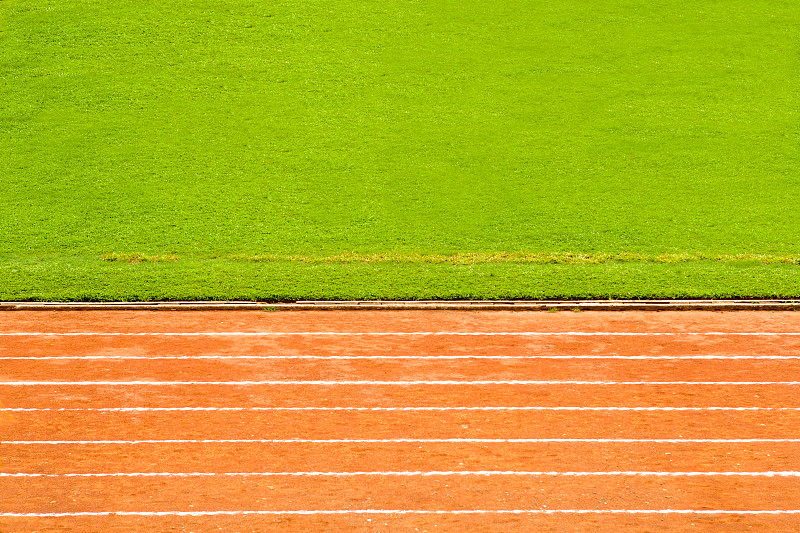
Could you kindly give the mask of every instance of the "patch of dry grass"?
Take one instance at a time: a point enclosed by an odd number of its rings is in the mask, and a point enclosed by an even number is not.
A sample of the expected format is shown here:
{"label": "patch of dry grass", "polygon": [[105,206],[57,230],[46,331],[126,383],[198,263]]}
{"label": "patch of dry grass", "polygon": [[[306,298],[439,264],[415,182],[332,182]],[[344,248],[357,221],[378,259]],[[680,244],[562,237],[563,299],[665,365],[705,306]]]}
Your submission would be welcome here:
{"label": "patch of dry grass", "polygon": [[141,253],[107,253],[102,256],[103,261],[124,262],[133,263],[150,262],[154,263],[171,262],[178,262],[178,256],[169,254],[165,255],[148,255]]}
{"label": "patch of dry grass", "polygon": [[229,258],[235,261],[254,262],[272,262],[283,261],[319,264],[352,263],[380,263],[437,264],[469,265],[495,263],[536,264],[561,264],[584,265],[612,263],[629,263],[633,262],[670,264],[706,261],[725,263],[790,264],[800,265],[800,255],[738,254],[734,255],[691,253],[679,253],[652,255],[629,253],[609,254],[605,253],[587,254],[566,252],[554,253],[523,252],[503,253],[460,253],[449,255],[390,252],[379,254],[362,254],[350,252],[329,256],[282,255],[274,254],[252,255],[233,255]]}

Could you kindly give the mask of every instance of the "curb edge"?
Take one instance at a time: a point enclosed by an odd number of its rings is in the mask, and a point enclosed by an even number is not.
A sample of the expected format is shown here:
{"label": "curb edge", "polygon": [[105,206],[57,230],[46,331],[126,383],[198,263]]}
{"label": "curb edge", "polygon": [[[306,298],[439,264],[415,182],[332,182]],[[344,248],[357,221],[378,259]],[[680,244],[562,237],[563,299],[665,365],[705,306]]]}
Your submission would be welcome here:
{"label": "curb edge", "polygon": [[315,301],[311,300],[280,303],[233,301],[174,301],[152,302],[0,302],[0,311],[89,311],[93,310],[108,311],[112,310],[133,311],[214,311],[231,310],[250,311],[254,310],[269,311],[306,311],[363,310],[368,311],[389,310],[518,311],[555,311],[562,310],[585,311],[690,311],[694,310],[717,311],[800,311],[800,300],[578,300],[570,301],[548,300],[477,300],[473,301],[445,300],[405,301]]}

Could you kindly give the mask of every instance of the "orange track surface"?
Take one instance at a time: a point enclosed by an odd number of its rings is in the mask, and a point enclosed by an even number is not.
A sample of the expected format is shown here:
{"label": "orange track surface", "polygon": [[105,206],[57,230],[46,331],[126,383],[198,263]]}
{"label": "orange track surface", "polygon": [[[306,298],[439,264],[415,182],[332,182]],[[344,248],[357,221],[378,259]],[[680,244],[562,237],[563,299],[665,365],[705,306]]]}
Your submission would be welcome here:
{"label": "orange track surface", "polygon": [[800,314],[788,312],[661,312],[575,313],[422,311],[388,312],[35,312],[0,313],[0,528],[1,532],[284,531],[667,531],[800,531],[800,334]]}

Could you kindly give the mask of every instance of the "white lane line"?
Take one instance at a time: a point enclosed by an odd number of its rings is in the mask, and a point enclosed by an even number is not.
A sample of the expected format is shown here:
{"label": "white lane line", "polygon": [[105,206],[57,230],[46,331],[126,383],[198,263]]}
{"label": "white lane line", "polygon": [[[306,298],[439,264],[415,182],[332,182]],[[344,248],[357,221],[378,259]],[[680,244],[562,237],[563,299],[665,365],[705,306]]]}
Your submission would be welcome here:
{"label": "white lane line", "polygon": [[210,355],[176,356],[120,356],[99,355],[95,356],[14,356],[0,357],[0,360],[153,360],[308,360],[569,360],[573,359],[580,360],[796,360],[800,359],[800,355],[778,356],[735,356],[713,355],[664,356],[630,356],[608,355],[535,355],[529,356],[461,355],[413,356],[397,355],[375,356],[328,356],[294,355],[257,356],[251,355],[232,356]]}
{"label": "white lane line", "polygon": [[595,381],[573,380],[419,380],[394,381],[372,380],[343,380],[339,381],[321,380],[273,380],[251,381],[156,381],[136,380],[134,381],[12,381],[0,382],[0,386],[171,386],[190,385],[243,386],[274,385],[308,385],[331,386],[351,385],[372,386],[446,385],[716,385],[800,385],[800,381]]}
{"label": "white lane line", "polygon": [[116,445],[167,444],[354,444],[405,444],[409,443],[420,444],[480,443],[493,444],[521,443],[528,444],[551,443],[604,444],[658,443],[681,444],[691,444],[695,443],[708,444],[715,443],[728,444],[775,443],[800,443],[800,438],[745,438],[735,439],[713,438],[575,438],[434,438],[340,439],[315,439],[291,438],[289,439],[158,439],[124,440],[30,440],[0,441],[0,445]]}
{"label": "white lane line", "polygon": [[0,408],[0,412],[137,412],[206,411],[216,412],[279,411],[357,411],[378,412],[411,411],[636,411],[741,411],[800,411],[800,407],[726,407],[722,406],[704,407],[628,407],[600,406],[596,407],[578,406],[461,406],[443,407],[431,406],[409,407],[324,407],[305,406],[301,407],[111,407],[89,408]]}
{"label": "white lane line", "polygon": [[800,332],[625,332],[580,332],[576,331],[556,332],[535,332],[531,331],[513,332],[473,332],[439,331],[393,332],[329,332],[312,331],[308,332],[0,332],[0,336],[141,336],[238,336],[242,337],[275,336],[591,336],[765,336],[800,336]]}
{"label": "white lane line", "polygon": [[106,516],[137,516],[150,517],[173,516],[190,516],[195,517],[204,516],[281,515],[486,515],[501,514],[526,515],[587,514],[593,515],[616,514],[637,514],[722,515],[791,515],[800,514],[800,509],[770,510],[722,510],[700,509],[498,509],[420,510],[399,509],[395,510],[371,509],[349,509],[345,510],[240,510],[218,511],[96,511],[48,513],[20,513],[8,512],[0,513],[0,517],[29,518],[91,517]]}
{"label": "white lane line", "polygon": [[319,471],[297,471],[277,472],[129,472],[103,473],[65,473],[59,474],[37,473],[0,473],[0,477],[27,478],[124,477],[361,477],[368,476],[391,477],[492,476],[566,477],[605,477],[609,476],[660,477],[800,477],[800,471],[681,471],[677,472],[663,471],[363,471],[341,472]]}

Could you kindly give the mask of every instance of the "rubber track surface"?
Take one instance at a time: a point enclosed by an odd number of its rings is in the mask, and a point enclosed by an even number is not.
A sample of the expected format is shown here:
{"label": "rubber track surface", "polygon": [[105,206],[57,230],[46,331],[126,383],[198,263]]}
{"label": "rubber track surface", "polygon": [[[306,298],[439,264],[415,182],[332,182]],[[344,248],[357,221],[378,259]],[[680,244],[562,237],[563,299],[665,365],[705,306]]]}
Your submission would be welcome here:
{"label": "rubber track surface", "polygon": [[624,312],[442,311],[117,311],[17,311],[0,314],[0,532],[272,531],[609,531],[800,531],[800,315],[790,312]]}

